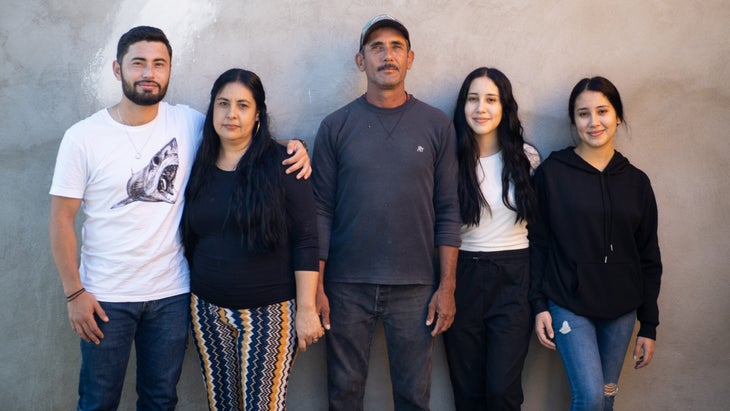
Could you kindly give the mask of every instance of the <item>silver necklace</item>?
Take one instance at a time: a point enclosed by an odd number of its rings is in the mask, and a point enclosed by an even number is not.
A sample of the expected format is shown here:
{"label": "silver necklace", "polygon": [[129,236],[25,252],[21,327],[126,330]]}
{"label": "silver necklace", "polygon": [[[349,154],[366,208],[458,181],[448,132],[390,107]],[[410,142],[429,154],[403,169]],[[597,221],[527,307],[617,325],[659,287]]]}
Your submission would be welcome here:
{"label": "silver necklace", "polygon": [[141,159],[141,152],[146,146],[149,142],[156,128],[157,123],[156,122],[142,147],[138,150],[133,140],[126,127],[130,127],[123,118],[119,109],[119,105],[117,105],[116,110],[118,116],[120,120],[124,127],[125,134],[127,137],[135,152],[135,159]]}

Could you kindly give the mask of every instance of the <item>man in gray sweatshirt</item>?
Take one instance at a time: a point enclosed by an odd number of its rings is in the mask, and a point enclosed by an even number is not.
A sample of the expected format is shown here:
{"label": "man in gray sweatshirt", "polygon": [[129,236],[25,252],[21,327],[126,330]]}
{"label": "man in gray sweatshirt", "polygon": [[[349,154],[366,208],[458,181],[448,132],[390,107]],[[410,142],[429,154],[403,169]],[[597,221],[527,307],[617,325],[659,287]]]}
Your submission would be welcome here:
{"label": "man in gray sweatshirt", "polygon": [[[455,313],[454,295],[456,258],[460,241],[460,217],[457,194],[457,162],[455,133],[450,119],[442,112],[418,100],[405,91],[405,77],[414,60],[408,31],[402,23],[387,15],[378,15],[365,25],[360,36],[360,49],[354,58],[358,67],[367,77],[367,93],[324,118],[317,133],[313,156],[313,183],[318,207],[320,246],[320,281],[317,304],[327,335],[328,387],[330,410],[362,410],[371,340],[377,319],[383,321],[396,409],[429,409],[433,337],[449,328]],[[435,275],[433,266],[437,248],[440,264]]]}

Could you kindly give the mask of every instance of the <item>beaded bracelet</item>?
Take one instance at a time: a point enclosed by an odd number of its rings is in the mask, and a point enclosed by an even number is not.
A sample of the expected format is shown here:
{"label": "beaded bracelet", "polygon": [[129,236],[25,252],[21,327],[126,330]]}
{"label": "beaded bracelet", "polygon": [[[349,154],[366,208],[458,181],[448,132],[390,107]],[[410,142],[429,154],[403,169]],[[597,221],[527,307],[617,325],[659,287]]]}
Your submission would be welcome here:
{"label": "beaded bracelet", "polygon": [[81,288],[81,289],[67,296],[66,297],[67,302],[71,302],[86,291],[85,288]]}

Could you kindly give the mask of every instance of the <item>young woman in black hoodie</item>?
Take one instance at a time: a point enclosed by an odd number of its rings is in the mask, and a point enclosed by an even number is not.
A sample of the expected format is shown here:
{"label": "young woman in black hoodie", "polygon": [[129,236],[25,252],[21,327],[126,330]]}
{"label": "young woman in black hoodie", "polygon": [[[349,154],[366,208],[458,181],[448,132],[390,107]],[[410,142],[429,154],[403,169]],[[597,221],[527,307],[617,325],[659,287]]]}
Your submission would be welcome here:
{"label": "young woman in black hoodie", "polygon": [[657,210],[655,198],[648,177],[614,149],[614,138],[617,128],[624,120],[622,103],[617,88],[604,77],[582,79],[574,88],[569,98],[569,115],[579,137],[577,146],[554,152],[537,169],[534,177],[539,213],[537,223],[530,226],[531,268],[530,300],[535,316],[535,329],[541,344],[560,353],[570,383],[572,398],[571,410],[612,410],[619,376],[637,317],[641,324],[633,354],[636,369],[649,365],[653,355],[658,321],[657,301],[662,270],[657,235]]}

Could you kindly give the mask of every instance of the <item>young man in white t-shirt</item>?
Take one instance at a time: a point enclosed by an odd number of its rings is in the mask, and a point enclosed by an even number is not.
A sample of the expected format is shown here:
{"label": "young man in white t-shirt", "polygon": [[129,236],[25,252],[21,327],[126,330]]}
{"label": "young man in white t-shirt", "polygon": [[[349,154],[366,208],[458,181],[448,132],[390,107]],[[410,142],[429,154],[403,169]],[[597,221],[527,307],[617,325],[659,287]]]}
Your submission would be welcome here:
{"label": "young man in white t-shirt", "polygon": [[[176,385],[180,375],[189,325],[189,269],[183,253],[178,229],[183,206],[183,195],[201,134],[203,115],[184,105],[172,105],[162,102],[169,84],[172,49],[164,33],[157,28],[141,26],[132,29],[120,38],[113,67],[114,75],[122,82],[123,96],[118,104],[100,111],[72,126],[66,133],[60,146],[51,189],[50,239],[53,256],[64,288],[71,327],[81,338],[82,357],[78,409],[116,409],[119,403],[131,346],[136,344],[138,409],[174,409],[177,402]],[[286,163],[292,165],[287,172],[303,168],[299,175],[307,177],[310,171],[303,146],[293,140],[289,145],[290,151],[298,150]],[[79,208],[84,212],[80,263],[74,224]]]}

